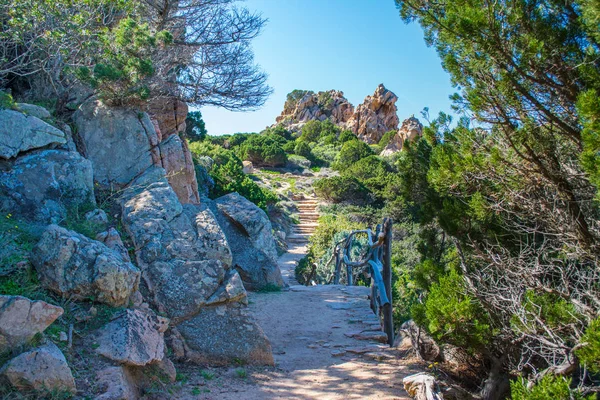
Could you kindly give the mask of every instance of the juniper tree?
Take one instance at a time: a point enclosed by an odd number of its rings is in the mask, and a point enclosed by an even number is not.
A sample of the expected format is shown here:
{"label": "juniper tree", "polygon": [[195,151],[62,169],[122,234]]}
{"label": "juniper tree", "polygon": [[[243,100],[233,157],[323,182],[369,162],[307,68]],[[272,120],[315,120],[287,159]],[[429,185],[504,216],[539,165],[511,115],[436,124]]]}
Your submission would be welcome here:
{"label": "juniper tree", "polygon": [[[465,289],[487,316],[486,345],[477,349],[506,369],[517,369],[536,381],[546,374],[582,374],[577,381],[591,392],[595,384],[585,372],[592,354],[599,355],[585,340],[587,328],[599,316],[600,300],[598,205],[594,197],[598,190],[599,117],[600,57],[597,2],[537,0],[501,1],[464,0],[435,2],[416,0],[396,0],[401,16],[407,22],[416,21],[424,28],[426,42],[435,48],[459,93],[453,96],[455,110],[466,116],[451,130],[442,119],[434,122],[425,134],[431,150],[427,158],[412,158],[427,169],[418,185],[436,194],[417,204],[422,218],[433,220],[451,237],[459,261],[455,267],[462,275]],[[423,322],[434,329],[437,337],[452,341],[456,316],[446,307],[434,307],[440,296],[424,299],[429,315],[421,314]],[[463,334],[475,339],[483,333],[474,329]],[[426,290],[440,286],[435,279]],[[577,354],[584,354],[582,370]]]}

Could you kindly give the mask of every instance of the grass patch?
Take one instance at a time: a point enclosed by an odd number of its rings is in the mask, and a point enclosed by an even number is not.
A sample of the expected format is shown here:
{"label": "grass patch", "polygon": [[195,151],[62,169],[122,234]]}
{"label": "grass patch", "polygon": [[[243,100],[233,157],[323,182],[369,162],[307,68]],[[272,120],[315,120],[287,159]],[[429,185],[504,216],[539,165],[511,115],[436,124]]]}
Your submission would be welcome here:
{"label": "grass patch", "polygon": [[237,368],[235,371],[235,376],[241,379],[246,379],[247,377],[247,371],[243,368]]}
{"label": "grass patch", "polygon": [[215,374],[213,372],[204,370],[201,370],[200,373],[202,377],[206,380],[211,380],[215,378]]}

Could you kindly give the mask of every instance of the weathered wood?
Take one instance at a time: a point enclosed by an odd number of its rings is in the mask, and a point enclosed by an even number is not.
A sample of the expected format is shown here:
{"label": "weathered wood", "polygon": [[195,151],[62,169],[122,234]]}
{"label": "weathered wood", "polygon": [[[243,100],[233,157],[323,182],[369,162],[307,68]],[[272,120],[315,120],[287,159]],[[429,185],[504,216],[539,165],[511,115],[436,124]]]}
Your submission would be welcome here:
{"label": "weathered wood", "polygon": [[388,337],[388,344],[393,346],[394,338],[393,313],[392,288],[392,264],[391,260],[393,231],[392,230],[392,219],[385,219],[383,225],[383,232],[385,239],[382,249],[383,255],[382,254],[383,268],[383,278],[386,292],[389,302],[389,307],[383,307],[384,319],[384,329]]}
{"label": "weathered wood", "polygon": [[[346,265],[346,283],[349,287],[354,284],[353,269],[357,269],[357,274],[363,271],[368,271],[371,278],[371,296],[370,305],[373,312],[383,320],[383,327],[388,339],[387,343],[391,346],[394,340],[392,296],[392,267],[391,263],[392,229],[392,219],[385,218],[382,224],[378,225],[373,233],[370,229],[351,231],[347,238],[337,243],[334,247],[334,254],[328,265],[335,257],[335,267],[333,279],[334,284],[340,284],[342,264]],[[369,249],[361,260],[355,261],[350,259],[353,238],[359,234],[367,234]]]}

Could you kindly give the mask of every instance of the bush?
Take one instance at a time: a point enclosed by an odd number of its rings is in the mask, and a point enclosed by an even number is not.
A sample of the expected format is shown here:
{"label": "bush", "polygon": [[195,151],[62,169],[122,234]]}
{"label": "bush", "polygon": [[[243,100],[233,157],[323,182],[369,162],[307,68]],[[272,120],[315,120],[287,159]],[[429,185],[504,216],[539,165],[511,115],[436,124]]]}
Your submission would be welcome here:
{"label": "bush", "polygon": [[556,377],[549,375],[545,375],[540,381],[530,388],[528,388],[527,381],[520,379],[511,382],[511,396],[513,400],[546,400],[550,399],[559,400],[593,400],[596,395],[583,396],[579,390],[571,389],[571,380],[563,377]]}
{"label": "bush", "polygon": [[290,141],[294,139],[294,138],[291,132],[286,129],[281,125],[277,125],[274,127],[270,127],[261,132],[261,134],[265,135],[269,135],[271,134],[279,136],[283,138],[287,141]]}
{"label": "bush", "polygon": [[372,155],[361,159],[348,167],[343,173],[345,175],[351,176],[357,179],[372,192],[381,198],[385,198],[387,194],[386,189],[390,180],[393,176],[393,172],[391,166],[384,160],[378,156]]}
{"label": "bush", "polygon": [[303,169],[307,169],[311,167],[311,161],[304,157],[296,155],[289,155],[288,160],[287,167],[290,168]]}
{"label": "bush", "polygon": [[311,152],[314,160],[319,164],[323,166],[329,166],[333,164],[339,153],[340,147],[339,145],[329,144],[325,144],[320,142],[311,149]]}
{"label": "bush", "polygon": [[311,149],[307,142],[302,141],[298,141],[295,146],[294,151],[295,154],[306,158],[310,158],[311,156]]}
{"label": "bush", "polygon": [[198,141],[204,141],[207,135],[207,131],[200,111],[194,111],[188,113],[186,120],[186,124],[185,137],[191,142]]}
{"label": "bush", "polygon": [[487,315],[477,300],[466,293],[466,289],[463,277],[453,270],[448,274],[440,278],[438,283],[432,285],[423,307],[413,307],[417,321],[423,321],[429,332],[436,340],[443,342],[450,343],[469,350],[481,350],[486,343],[491,339],[491,330]]}
{"label": "bush", "polygon": [[239,153],[242,158],[250,161],[255,165],[259,166],[280,167],[284,167],[287,161],[287,156],[283,148],[285,141],[282,137],[273,134],[263,135],[254,134],[256,135],[250,135],[240,146]]}
{"label": "bush", "polygon": [[347,176],[338,176],[334,177],[321,179],[315,182],[314,186],[315,192],[318,196],[335,203],[345,202],[357,204],[363,204],[369,201],[369,192],[367,188],[359,182],[356,178]]}
{"label": "bush", "polygon": [[595,373],[600,373],[600,317],[594,320],[587,328],[584,335],[581,340],[582,343],[586,343],[586,345],[576,351],[576,354],[582,363],[591,371]]}
{"label": "bush", "polygon": [[349,167],[361,159],[369,156],[373,154],[372,150],[367,144],[360,140],[350,140],[343,144],[334,164],[333,168],[340,171],[345,169]]}
{"label": "bush", "polygon": [[206,164],[199,158],[208,156],[214,160],[214,164],[208,172],[214,181],[214,185],[209,191],[209,196],[214,199],[229,193],[236,192],[266,211],[268,205],[277,202],[278,198],[276,194],[269,190],[261,187],[243,172],[243,163],[233,152],[222,147],[205,141],[193,143],[189,146],[196,164],[206,168]]}
{"label": "bush", "polygon": [[344,143],[348,141],[354,140],[358,140],[357,136],[352,132],[348,130],[345,130],[341,132],[338,139],[340,143]]}

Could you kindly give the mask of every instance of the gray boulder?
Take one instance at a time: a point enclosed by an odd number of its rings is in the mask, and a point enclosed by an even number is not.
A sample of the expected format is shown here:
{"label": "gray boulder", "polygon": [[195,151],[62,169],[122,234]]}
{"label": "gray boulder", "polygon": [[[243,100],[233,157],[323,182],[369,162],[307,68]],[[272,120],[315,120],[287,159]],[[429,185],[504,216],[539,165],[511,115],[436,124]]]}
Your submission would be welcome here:
{"label": "gray boulder", "polygon": [[43,120],[52,118],[50,112],[43,107],[31,104],[23,103],[17,103],[18,110],[27,115],[32,116]]}
{"label": "gray boulder", "polygon": [[22,345],[28,342],[37,334],[42,332],[63,314],[64,310],[60,307],[49,304],[43,301],[34,301],[21,296],[12,296],[0,295],[0,354]]}
{"label": "gray boulder", "polygon": [[34,116],[29,116],[20,112],[12,110],[5,109],[0,111],[0,159],[8,159],[16,157],[20,153],[41,148],[51,145],[59,145],[66,144],[67,141],[65,133]]}
{"label": "gray boulder", "polygon": [[[135,245],[138,264],[142,270],[142,276],[148,292],[144,297],[152,300],[155,307],[170,318],[172,326],[186,325],[180,341],[194,343],[205,335],[212,321],[201,316],[211,312],[217,305],[226,310],[236,310],[247,303],[246,292],[236,271],[231,270],[232,257],[228,242],[211,210],[203,206],[188,204],[182,205],[167,180],[164,169],[154,167],[145,172],[124,191],[120,199],[122,210],[122,221]],[[236,358],[250,362],[262,360],[266,357],[253,357],[254,353],[262,354],[271,350],[267,347],[268,341],[258,326],[247,317],[236,311],[228,314],[230,323],[221,325],[218,337],[224,341],[233,340],[245,342],[245,346],[238,346],[238,353],[223,353],[217,348],[196,346],[205,350],[204,359],[222,361],[227,358],[231,361]],[[245,324],[253,327],[254,335],[247,335],[237,327]]]}
{"label": "gray boulder", "polygon": [[168,181],[182,203],[199,203],[199,197],[194,166],[187,143],[178,136],[179,128],[185,129],[185,118],[187,106],[179,102],[172,103],[167,99],[163,102],[150,107],[152,117],[145,112],[133,109],[107,106],[97,99],[89,99],[72,116],[84,149],[84,154],[94,165],[94,178],[100,185],[114,187],[124,187],[152,166],[163,167],[167,172]]}
{"label": "gray boulder", "polygon": [[272,231],[272,226],[265,212],[261,209],[237,193],[231,193],[215,200],[215,204],[218,211],[218,220],[225,233],[232,249],[234,266],[242,278],[247,290],[256,290],[269,285],[273,285],[281,287],[284,285],[277,261],[276,243]]}
{"label": "gray boulder", "polygon": [[165,347],[163,334],[168,326],[168,321],[164,318],[156,316],[154,313],[128,309],[115,319],[99,330],[97,340],[99,346],[95,351],[103,356],[119,363],[134,366],[142,366],[163,360]]}
{"label": "gray boulder", "polygon": [[6,168],[0,172],[0,208],[10,210],[13,214],[44,223],[55,223],[65,218],[67,208],[85,205],[95,205],[95,200],[93,188],[93,176],[91,163],[77,153],[60,150],[44,150],[19,157]]}
{"label": "gray boulder", "polygon": [[152,165],[160,157],[155,148],[160,142],[155,129],[148,115],[131,109],[108,107],[98,100],[89,100],[80,106],[73,116],[73,120],[84,148],[84,156],[92,162],[94,169],[94,180],[104,186],[113,185],[119,187],[124,186]]}
{"label": "gray boulder", "polygon": [[274,365],[271,344],[260,327],[250,319],[245,308],[234,303],[227,303],[222,305],[209,307],[204,309],[194,317],[178,325],[177,330],[185,340],[184,350],[185,354],[183,359],[202,364],[209,363],[213,365],[227,365],[233,360],[238,359],[250,364],[265,365]]}
{"label": "gray boulder", "polygon": [[116,307],[127,305],[130,297],[138,287],[141,272],[120,254],[101,243],[74,232],[55,225],[50,225],[46,230],[32,252],[31,261],[37,271],[42,285],[64,297],[71,297],[75,299],[92,299]]}
{"label": "gray boulder", "polygon": [[100,394],[94,398],[96,400],[135,400],[139,399],[139,392],[134,379],[126,367],[120,366],[111,366],[99,371],[96,375],[96,387]]}
{"label": "gray boulder", "polygon": [[74,379],[71,371],[64,356],[57,346],[50,342],[42,346],[21,354],[6,363],[4,367],[0,370],[0,377],[7,382],[14,388],[18,390],[33,390],[42,393],[49,393],[64,392],[75,393],[76,389]]}

